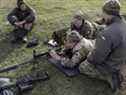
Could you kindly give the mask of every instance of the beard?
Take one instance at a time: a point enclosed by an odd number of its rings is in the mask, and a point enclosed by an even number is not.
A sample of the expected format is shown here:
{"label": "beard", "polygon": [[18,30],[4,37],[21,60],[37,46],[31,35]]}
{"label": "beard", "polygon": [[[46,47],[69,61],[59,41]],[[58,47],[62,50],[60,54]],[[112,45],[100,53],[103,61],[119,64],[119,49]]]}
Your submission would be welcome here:
{"label": "beard", "polygon": [[105,22],[105,26],[106,24],[107,26],[113,23],[113,18],[111,19],[105,19],[104,17]]}

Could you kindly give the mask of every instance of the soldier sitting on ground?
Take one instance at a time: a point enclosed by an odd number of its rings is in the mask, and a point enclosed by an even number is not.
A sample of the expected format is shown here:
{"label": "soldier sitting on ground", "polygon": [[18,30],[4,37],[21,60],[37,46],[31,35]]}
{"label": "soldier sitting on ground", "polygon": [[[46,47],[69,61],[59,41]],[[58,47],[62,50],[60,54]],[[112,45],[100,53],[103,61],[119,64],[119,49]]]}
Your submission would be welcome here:
{"label": "soldier sitting on ground", "polygon": [[28,33],[32,30],[35,19],[35,15],[34,10],[29,7],[29,6],[25,4],[23,0],[18,0],[17,3],[17,7],[12,10],[8,15],[7,18],[11,25],[14,26],[13,34],[14,36],[14,40],[13,38],[12,42],[20,41],[24,41],[27,39],[25,39]]}
{"label": "soldier sitting on ground", "polygon": [[69,33],[68,34],[66,38],[66,40],[63,51],[62,52],[58,54],[56,51],[52,50],[50,53],[51,57],[55,60],[60,61],[63,66],[69,68],[73,68],[78,65],[79,65],[79,63],[83,61],[83,59],[84,61],[86,57],[90,50],[91,51],[94,47],[94,42],[93,40],[91,41],[84,38],[76,31],[73,31]]}

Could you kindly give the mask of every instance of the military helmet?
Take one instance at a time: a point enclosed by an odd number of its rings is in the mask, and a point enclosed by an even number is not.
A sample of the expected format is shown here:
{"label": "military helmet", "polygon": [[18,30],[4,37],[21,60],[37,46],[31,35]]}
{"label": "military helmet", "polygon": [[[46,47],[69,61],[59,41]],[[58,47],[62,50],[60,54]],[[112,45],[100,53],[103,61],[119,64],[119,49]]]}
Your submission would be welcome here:
{"label": "military helmet", "polygon": [[103,8],[103,12],[104,12],[110,15],[120,15],[120,8],[121,6],[119,1],[117,0],[107,0],[103,6],[102,10]]}
{"label": "military helmet", "polygon": [[82,36],[76,31],[71,31],[67,36],[67,41],[72,42],[79,42],[82,38]]}

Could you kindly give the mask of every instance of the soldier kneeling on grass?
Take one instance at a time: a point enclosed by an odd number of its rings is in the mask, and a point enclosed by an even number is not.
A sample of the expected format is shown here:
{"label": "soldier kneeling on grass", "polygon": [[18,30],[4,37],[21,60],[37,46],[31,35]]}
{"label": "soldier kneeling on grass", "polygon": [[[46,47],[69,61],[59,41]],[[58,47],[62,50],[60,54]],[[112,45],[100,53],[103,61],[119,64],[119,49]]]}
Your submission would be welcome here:
{"label": "soldier kneeling on grass", "polygon": [[69,68],[73,68],[78,65],[79,65],[79,63],[83,61],[86,57],[89,51],[91,51],[94,47],[94,40],[88,40],[84,38],[76,31],[73,31],[71,32],[67,35],[66,40],[63,51],[62,52],[58,54],[56,51],[52,50],[50,53],[51,57],[55,60],[60,61],[63,66]]}
{"label": "soldier kneeling on grass", "polygon": [[25,39],[28,33],[32,30],[35,19],[35,14],[34,10],[32,10],[28,5],[27,6],[23,0],[18,0],[17,3],[17,7],[12,10],[8,15],[7,18],[9,22],[12,26],[14,26],[13,34],[14,36],[14,40],[13,38],[12,42],[20,41],[24,41],[27,39]]}

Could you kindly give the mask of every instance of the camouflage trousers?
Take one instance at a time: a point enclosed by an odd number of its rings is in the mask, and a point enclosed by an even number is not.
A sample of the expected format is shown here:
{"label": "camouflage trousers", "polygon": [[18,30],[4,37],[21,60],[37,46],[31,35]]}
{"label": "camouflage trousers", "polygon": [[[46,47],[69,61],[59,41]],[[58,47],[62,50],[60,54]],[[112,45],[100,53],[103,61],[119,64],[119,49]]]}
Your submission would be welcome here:
{"label": "camouflage trousers", "polygon": [[122,86],[120,88],[119,95],[126,95],[126,64],[125,63],[123,64],[118,68],[120,68],[120,72],[122,76],[122,81],[120,86]]}
{"label": "camouflage trousers", "polygon": [[111,75],[110,74],[106,72],[102,73],[92,64],[91,64],[87,61],[83,61],[85,62],[82,62],[79,66],[80,73],[90,76],[91,78],[95,78],[99,79],[106,80],[108,81],[109,77],[111,80]]}
{"label": "camouflage trousers", "polygon": [[85,62],[82,62],[79,66],[80,73],[88,76],[91,78],[99,79],[102,80],[107,81],[110,85],[112,89],[113,87],[112,78],[112,74],[108,73],[109,72],[104,72],[104,73],[99,71],[94,65],[89,63],[88,61],[83,61]]}
{"label": "camouflage trousers", "polygon": [[[114,87],[113,86],[112,74],[107,72],[107,69],[105,73],[104,71],[104,73],[99,71],[94,65],[89,63],[88,61],[85,61],[81,63],[79,67],[80,73],[88,76],[92,78],[100,79],[108,82],[113,90]],[[114,94],[115,95],[126,95],[126,64],[121,64],[118,68],[120,69],[120,73],[119,71],[121,77],[121,81],[120,86]]]}

